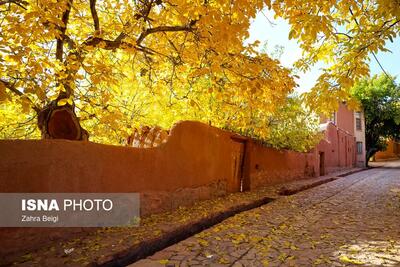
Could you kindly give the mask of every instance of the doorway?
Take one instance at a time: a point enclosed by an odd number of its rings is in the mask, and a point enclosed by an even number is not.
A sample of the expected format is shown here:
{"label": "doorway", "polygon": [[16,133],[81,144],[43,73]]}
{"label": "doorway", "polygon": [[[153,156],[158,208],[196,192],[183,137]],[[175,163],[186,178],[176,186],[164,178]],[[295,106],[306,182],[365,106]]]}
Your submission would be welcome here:
{"label": "doorway", "polygon": [[245,163],[246,147],[247,139],[240,136],[233,136],[230,138],[238,144],[238,145],[236,150],[234,154],[234,160],[233,173],[235,184],[236,191],[241,192],[249,190],[249,182],[247,178],[246,180],[247,175],[245,173]]}
{"label": "doorway", "polygon": [[325,174],[325,156],[324,152],[319,152],[319,168],[320,176],[324,176]]}

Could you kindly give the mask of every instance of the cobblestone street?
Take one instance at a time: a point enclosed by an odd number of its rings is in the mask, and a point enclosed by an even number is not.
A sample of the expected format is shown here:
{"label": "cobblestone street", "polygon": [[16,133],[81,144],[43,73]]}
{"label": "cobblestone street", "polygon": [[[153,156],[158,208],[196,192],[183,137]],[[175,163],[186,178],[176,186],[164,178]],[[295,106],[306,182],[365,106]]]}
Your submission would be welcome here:
{"label": "cobblestone street", "polygon": [[326,266],[400,266],[400,162],[392,162],[382,167],[360,172],[287,197],[283,197],[261,207],[234,216],[198,234],[165,249],[130,266],[202,266],[206,265],[255,266],[311,266],[315,265]]}

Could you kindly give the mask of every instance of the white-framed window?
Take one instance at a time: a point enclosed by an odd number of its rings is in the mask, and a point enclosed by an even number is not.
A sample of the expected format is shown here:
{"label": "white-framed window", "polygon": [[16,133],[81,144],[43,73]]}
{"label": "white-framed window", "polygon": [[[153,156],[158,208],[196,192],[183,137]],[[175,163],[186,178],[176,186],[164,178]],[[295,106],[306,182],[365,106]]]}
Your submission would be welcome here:
{"label": "white-framed window", "polygon": [[357,148],[357,154],[362,154],[363,152],[363,143],[361,142],[356,142]]}
{"label": "white-framed window", "polygon": [[362,129],[362,123],[361,116],[361,112],[355,112],[356,124],[356,130],[357,130],[361,131]]}

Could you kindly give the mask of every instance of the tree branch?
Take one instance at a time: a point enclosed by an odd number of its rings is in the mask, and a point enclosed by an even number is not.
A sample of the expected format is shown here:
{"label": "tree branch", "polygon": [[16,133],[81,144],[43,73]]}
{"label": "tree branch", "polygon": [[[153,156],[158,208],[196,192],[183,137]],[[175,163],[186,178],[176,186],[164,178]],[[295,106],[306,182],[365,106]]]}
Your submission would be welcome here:
{"label": "tree branch", "polygon": [[169,32],[188,31],[192,31],[196,28],[193,28],[194,23],[193,22],[188,25],[180,26],[159,26],[154,28],[150,28],[141,33],[135,44],[130,43],[122,41],[128,36],[123,32],[114,40],[109,40],[98,37],[92,37],[86,40],[82,45],[85,46],[97,46],[102,42],[102,48],[108,50],[112,50],[120,48],[122,46],[129,48],[134,48],[143,52],[150,52],[145,47],[141,45],[143,41],[148,35],[159,32]]}
{"label": "tree branch", "polygon": [[17,89],[14,85],[15,84],[11,84],[11,83],[4,80],[0,79],[0,83],[1,83],[12,92],[17,95],[25,98],[31,103],[32,107],[37,113],[40,112],[41,109],[36,105],[35,105],[33,101],[22,92]]}
{"label": "tree branch", "polygon": [[[377,57],[373,51],[371,51],[372,54],[374,58],[378,64],[385,75],[391,80],[392,80],[392,78],[385,70],[382,65],[379,61]],[[354,18],[354,20],[358,28],[361,30],[361,27],[357,19],[358,18],[355,18],[352,10],[350,6],[349,8],[350,13]],[[396,22],[389,26],[389,29],[399,22],[399,20],[396,21]]]}
{"label": "tree branch", "polygon": [[193,27],[195,23],[195,20],[193,23],[193,20],[190,24],[181,26],[160,26],[146,29],[145,31],[141,33],[136,42],[137,45],[140,45],[141,43],[148,35],[159,32],[169,32],[188,31],[193,31],[194,29]]}
{"label": "tree branch", "polygon": [[26,7],[29,3],[27,1],[19,0],[4,0],[0,1],[0,7],[1,5],[10,4],[14,4],[26,10],[27,9]]}
{"label": "tree branch", "polygon": [[63,13],[62,18],[62,22],[65,24],[61,27],[59,27],[60,32],[61,30],[60,38],[57,39],[56,52],[56,58],[60,61],[62,62],[63,60],[63,48],[64,40],[63,36],[65,36],[66,28],[67,30],[67,25],[69,18],[70,10],[71,12],[72,2],[74,0],[68,0],[66,9]]}
{"label": "tree branch", "polygon": [[90,0],[90,7],[92,18],[93,18],[94,26],[96,32],[100,32],[100,27],[99,20],[96,9],[96,0]]}

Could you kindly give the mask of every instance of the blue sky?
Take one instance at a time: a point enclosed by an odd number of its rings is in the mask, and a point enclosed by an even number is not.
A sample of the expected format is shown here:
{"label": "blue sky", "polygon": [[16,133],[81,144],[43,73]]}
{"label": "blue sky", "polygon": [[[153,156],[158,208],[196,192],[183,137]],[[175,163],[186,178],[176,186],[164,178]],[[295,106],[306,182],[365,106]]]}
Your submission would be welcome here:
{"label": "blue sky", "polygon": [[[296,41],[288,39],[288,34],[290,30],[289,24],[281,18],[275,19],[273,13],[269,11],[266,11],[258,13],[257,17],[252,21],[250,29],[250,37],[248,41],[252,42],[259,39],[262,43],[267,42],[269,50],[273,50],[276,44],[284,46],[284,51],[280,59],[281,63],[286,67],[291,67],[294,62],[301,57],[302,51]],[[387,48],[393,52],[391,53],[387,52],[377,54],[378,59],[388,73],[395,76],[398,76],[397,81],[400,77],[400,38],[396,38],[392,44],[388,40]],[[314,84],[320,73],[320,69],[323,63],[315,65],[308,73],[299,73],[300,79],[296,81],[299,85],[298,92],[304,92],[309,90]],[[370,61],[371,74],[380,74],[382,70],[374,59]]]}

